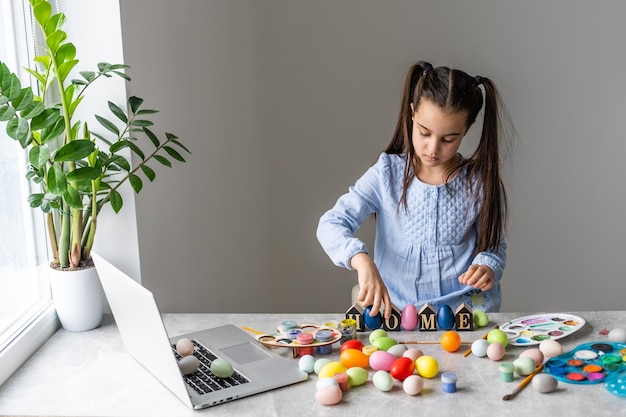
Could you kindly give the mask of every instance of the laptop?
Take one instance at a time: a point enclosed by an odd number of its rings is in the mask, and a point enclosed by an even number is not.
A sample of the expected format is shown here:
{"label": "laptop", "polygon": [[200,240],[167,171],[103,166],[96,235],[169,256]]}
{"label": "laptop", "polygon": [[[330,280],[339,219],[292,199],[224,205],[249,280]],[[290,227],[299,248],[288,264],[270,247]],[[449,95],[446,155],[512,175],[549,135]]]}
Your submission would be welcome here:
{"label": "laptop", "polygon": [[[173,337],[168,336],[154,297],[151,292],[97,254],[92,252],[92,256],[113,315],[124,344],[129,353],[187,406],[194,409],[201,409],[303,381],[308,379],[308,374],[300,369],[297,362],[283,357],[265,347],[240,328],[230,324]],[[208,360],[217,357],[227,360],[235,370],[231,378],[212,377],[218,381],[206,381],[199,371],[189,375],[181,375],[174,345],[182,338],[193,340],[196,357],[208,356]],[[201,354],[205,347],[210,352]]]}

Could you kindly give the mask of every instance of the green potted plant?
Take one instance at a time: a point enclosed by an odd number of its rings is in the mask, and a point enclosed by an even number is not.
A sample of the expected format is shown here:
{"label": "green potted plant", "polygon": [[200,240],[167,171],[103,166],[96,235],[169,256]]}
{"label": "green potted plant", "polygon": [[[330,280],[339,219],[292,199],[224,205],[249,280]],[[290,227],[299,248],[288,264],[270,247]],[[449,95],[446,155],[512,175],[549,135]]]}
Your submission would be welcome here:
{"label": "green potted plant", "polygon": [[[37,88],[24,87],[15,73],[10,70],[5,63],[0,62],[0,121],[6,125],[6,133],[28,151],[29,168],[25,179],[39,185],[40,190],[29,196],[30,207],[41,209],[45,215],[51,254],[51,268],[64,271],[94,270],[90,255],[98,227],[98,214],[108,203],[117,214],[124,204],[118,188],[128,181],[137,194],[143,187],[143,178],[154,181],[156,173],[149,165],[155,162],[171,167],[173,161],[186,162],[182,154],[190,152],[174,134],[166,133],[164,138],[159,138],[150,128],[153,124],[149,118],[157,110],[143,109],[143,99],[133,96],[128,99],[125,109],[109,101],[110,116],[94,115],[99,125],[98,132],[74,116],[88,89],[94,82],[118,76],[130,81],[129,77],[123,72],[128,66],[121,64],[100,63],[96,71],[81,71],[78,78],[73,78],[78,62],[75,46],[69,41],[64,30],[65,16],[62,12],[54,14],[51,4],[45,0],[29,0],[41,37],[43,53],[35,57],[33,65],[26,70],[36,79]],[[84,304],[98,304],[98,299],[87,299],[83,282],[71,284],[79,294],[65,296],[57,295],[51,278],[52,294],[63,326],[72,330],[85,330],[99,326],[102,313],[94,313],[93,324],[69,325],[64,322],[61,304],[70,303],[69,310],[82,299]],[[138,162],[133,166],[128,154],[134,154]]]}

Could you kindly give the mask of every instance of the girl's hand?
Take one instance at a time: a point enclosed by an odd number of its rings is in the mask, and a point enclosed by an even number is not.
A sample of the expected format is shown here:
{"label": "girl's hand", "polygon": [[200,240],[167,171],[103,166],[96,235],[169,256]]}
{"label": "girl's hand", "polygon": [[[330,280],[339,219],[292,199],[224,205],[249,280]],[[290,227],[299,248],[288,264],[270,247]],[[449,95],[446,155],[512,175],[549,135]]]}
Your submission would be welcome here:
{"label": "girl's hand", "polygon": [[465,273],[461,274],[458,279],[461,284],[472,286],[476,289],[486,291],[492,288],[494,284],[494,273],[492,269],[485,265],[472,264]]}
{"label": "girl's hand", "polygon": [[357,300],[363,307],[372,306],[369,316],[375,316],[379,311],[383,303],[384,309],[383,317],[388,320],[391,316],[391,301],[386,287],[375,264],[367,254],[363,253],[359,253],[351,259],[351,266],[357,271],[358,275],[359,292],[357,296]]}

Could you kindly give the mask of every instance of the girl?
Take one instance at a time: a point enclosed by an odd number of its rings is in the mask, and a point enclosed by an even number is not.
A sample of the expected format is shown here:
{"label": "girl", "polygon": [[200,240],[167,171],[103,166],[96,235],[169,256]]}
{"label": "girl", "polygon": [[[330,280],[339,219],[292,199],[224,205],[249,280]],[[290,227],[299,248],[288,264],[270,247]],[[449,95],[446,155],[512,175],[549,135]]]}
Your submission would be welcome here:
{"label": "girl", "polygon": [[[498,311],[501,303],[500,282],[505,264],[506,248],[504,233],[507,206],[505,190],[499,173],[500,99],[495,85],[487,78],[470,76],[462,71],[445,67],[433,68],[428,62],[420,61],[410,68],[406,78],[400,113],[392,140],[373,166],[320,219],[316,235],[326,253],[336,265],[357,271],[359,288],[357,299],[364,306],[372,306],[371,315],[375,315],[384,304],[384,318],[390,318],[392,303],[400,309],[410,303],[419,308],[428,301],[435,307],[447,303],[453,310],[463,301],[475,310]],[[483,106],[483,88],[485,97],[482,133],[476,151],[466,159],[457,152],[462,141]],[[376,233],[373,261],[363,242],[353,234],[371,214],[376,218]]]}

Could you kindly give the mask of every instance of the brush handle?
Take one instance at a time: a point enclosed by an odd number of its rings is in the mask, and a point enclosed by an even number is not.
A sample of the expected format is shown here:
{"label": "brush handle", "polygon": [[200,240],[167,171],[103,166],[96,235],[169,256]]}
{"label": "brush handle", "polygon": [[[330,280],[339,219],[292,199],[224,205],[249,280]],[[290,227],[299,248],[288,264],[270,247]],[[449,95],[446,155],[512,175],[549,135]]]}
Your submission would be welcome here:
{"label": "brush handle", "polygon": [[508,400],[516,395],[532,380],[534,376],[543,370],[543,364],[541,364],[530,374],[524,379],[512,393],[508,394],[503,397],[503,400]]}
{"label": "brush handle", "polygon": [[[471,348],[464,353],[464,357],[467,357],[472,352]],[[486,333],[480,338],[483,339],[487,339],[489,332],[487,333]],[[499,325],[495,325],[493,329],[499,329]]]}

